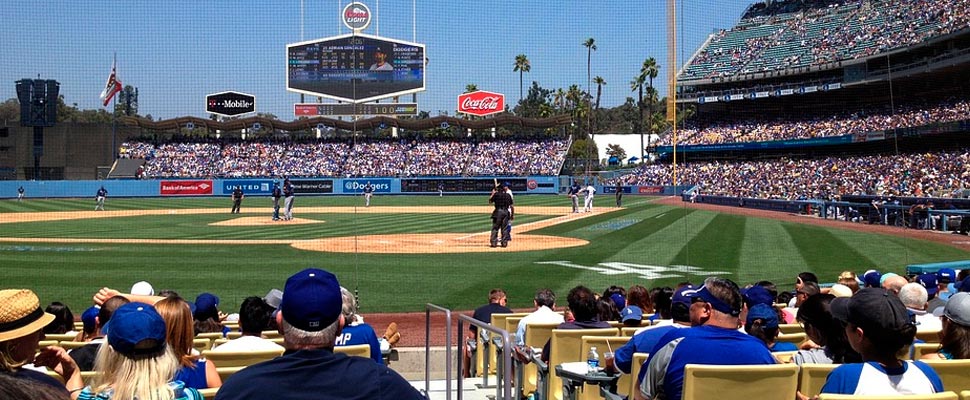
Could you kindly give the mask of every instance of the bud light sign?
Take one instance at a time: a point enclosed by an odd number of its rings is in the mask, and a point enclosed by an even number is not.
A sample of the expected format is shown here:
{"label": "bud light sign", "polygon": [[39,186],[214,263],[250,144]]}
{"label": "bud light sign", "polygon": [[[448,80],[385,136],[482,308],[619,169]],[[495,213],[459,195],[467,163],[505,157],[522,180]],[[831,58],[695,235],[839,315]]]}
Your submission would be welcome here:
{"label": "bud light sign", "polygon": [[493,114],[503,112],[505,107],[503,94],[483,91],[474,92],[463,94],[458,97],[458,105],[457,112],[479,116],[484,116]]}
{"label": "bud light sign", "polygon": [[243,114],[256,112],[255,96],[243,93],[229,91],[207,95],[206,98],[206,112],[213,114],[224,116],[234,116]]}
{"label": "bud light sign", "polygon": [[364,189],[369,183],[373,189],[373,192],[378,193],[391,193],[391,180],[387,179],[375,179],[371,180],[361,179],[350,179],[343,181],[343,193],[351,193],[355,194],[364,192]]}

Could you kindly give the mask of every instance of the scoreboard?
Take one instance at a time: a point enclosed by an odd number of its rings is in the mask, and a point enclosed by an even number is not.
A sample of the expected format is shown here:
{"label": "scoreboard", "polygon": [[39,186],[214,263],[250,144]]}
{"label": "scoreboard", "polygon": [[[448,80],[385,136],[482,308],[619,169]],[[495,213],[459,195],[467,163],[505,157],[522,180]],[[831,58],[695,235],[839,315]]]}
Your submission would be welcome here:
{"label": "scoreboard", "polygon": [[[417,192],[430,193],[437,192],[440,186],[444,192],[452,193],[471,192],[490,192],[494,187],[494,180],[491,178],[445,178],[441,179],[431,178],[426,179],[401,179],[401,191],[406,193],[413,192]],[[508,182],[513,193],[518,192],[525,192],[528,190],[527,179],[517,178],[503,179],[499,178],[499,184]]]}
{"label": "scoreboard", "polygon": [[424,45],[361,34],[339,36],[287,45],[287,90],[354,103],[359,103],[425,90],[425,50]]}

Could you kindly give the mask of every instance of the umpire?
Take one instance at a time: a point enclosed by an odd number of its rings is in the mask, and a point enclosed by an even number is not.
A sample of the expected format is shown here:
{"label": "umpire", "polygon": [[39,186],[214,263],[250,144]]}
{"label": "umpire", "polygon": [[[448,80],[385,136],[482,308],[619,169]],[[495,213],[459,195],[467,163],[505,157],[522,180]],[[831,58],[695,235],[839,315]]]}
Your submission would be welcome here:
{"label": "umpire", "polygon": [[494,205],[494,209],[491,215],[492,221],[492,226],[490,238],[490,247],[495,248],[498,244],[498,235],[500,231],[502,236],[501,243],[501,247],[507,247],[510,239],[510,232],[506,229],[510,221],[514,216],[513,198],[506,192],[505,188],[500,188],[496,186],[492,191],[489,199],[489,203]]}

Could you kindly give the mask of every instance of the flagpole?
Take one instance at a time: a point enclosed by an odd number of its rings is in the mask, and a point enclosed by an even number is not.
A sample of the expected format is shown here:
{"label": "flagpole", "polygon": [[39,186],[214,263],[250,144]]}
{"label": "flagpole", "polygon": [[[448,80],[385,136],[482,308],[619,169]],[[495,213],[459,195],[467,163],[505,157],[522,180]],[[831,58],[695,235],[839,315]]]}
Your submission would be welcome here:
{"label": "flagpole", "polygon": [[[111,164],[112,162],[112,166],[117,159],[118,152],[117,139],[117,118],[116,114],[117,104],[117,100],[118,96],[114,96],[114,105],[111,110],[112,118],[112,149],[111,153],[112,157]],[[114,51],[113,62],[113,68],[114,66],[113,74],[117,80],[116,64],[117,60],[117,55]]]}

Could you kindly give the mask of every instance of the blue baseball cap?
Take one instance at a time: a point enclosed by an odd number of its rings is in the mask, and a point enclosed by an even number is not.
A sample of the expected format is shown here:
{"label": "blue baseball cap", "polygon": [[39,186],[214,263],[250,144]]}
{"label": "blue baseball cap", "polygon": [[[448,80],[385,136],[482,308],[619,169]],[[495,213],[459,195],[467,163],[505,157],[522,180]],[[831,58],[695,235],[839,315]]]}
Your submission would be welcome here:
{"label": "blue baseball cap", "polygon": [[970,292],[970,278],[965,278],[965,279],[956,283],[955,283],[954,287],[957,291],[958,292]]}
{"label": "blue baseball cap", "polygon": [[684,304],[690,306],[692,298],[698,289],[695,286],[688,284],[675,291],[671,298],[671,303],[679,303]]}
{"label": "blue baseball cap", "polygon": [[751,307],[748,312],[746,320],[746,325],[751,326],[754,322],[754,321],[759,319],[763,321],[763,326],[767,328],[777,328],[779,324],[778,314],[776,310],[773,306],[760,303]]}
{"label": "blue baseball cap", "polygon": [[937,294],[938,290],[938,286],[937,275],[932,273],[927,273],[918,275],[917,282],[925,288],[929,296],[933,296]]}
{"label": "blue baseball cap", "polygon": [[164,319],[160,316],[154,307],[144,303],[132,302],[121,306],[113,314],[109,323],[110,327],[107,340],[110,346],[117,352],[130,358],[137,357],[149,357],[159,353],[165,349],[166,341],[166,327]]}
{"label": "blue baseball cap", "polygon": [[876,270],[868,270],[863,276],[863,281],[866,287],[882,287],[880,282],[881,278],[881,273]]}
{"label": "blue baseball cap", "polygon": [[939,282],[944,283],[953,283],[956,279],[956,270],[949,268],[942,268],[937,271],[937,277]]}
{"label": "blue baseball cap", "polygon": [[715,296],[707,289],[705,285],[695,292],[691,298],[692,303],[696,298],[707,303],[711,304],[712,308],[723,313],[736,317],[740,315],[741,309],[737,308],[730,304],[726,303]]}
{"label": "blue baseball cap", "polygon": [[624,296],[622,294],[618,293],[613,293],[610,297],[610,299],[614,305],[617,309],[623,309],[626,305],[626,300]]}
{"label": "blue baseball cap", "polygon": [[202,293],[196,298],[195,303],[196,308],[193,314],[197,314],[204,315],[214,314],[218,313],[217,308],[219,304],[219,298],[213,294],[209,293]]}
{"label": "blue baseball cap", "polygon": [[339,284],[336,277],[332,273],[318,269],[310,268],[299,272],[292,276],[286,281],[280,306],[280,310],[285,321],[296,328],[306,331],[320,331],[337,321],[342,311],[342,298]]}
{"label": "blue baseball cap", "polygon": [[96,319],[98,316],[100,309],[98,306],[91,306],[82,313],[81,318],[85,331],[93,331],[96,327],[97,322]]}
{"label": "blue baseball cap", "polygon": [[774,299],[768,291],[763,286],[755,285],[741,291],[744,301],[750,308],[757,304],[764,304],[772,306],[774,302]]}
{"label": "blue baseball cap", "polygon": [[641,321],[643,313],[641,309],[637,306],[632,305],[626,307],[622,309],[621,314],[621,322],[625,322],[631,320]]}

